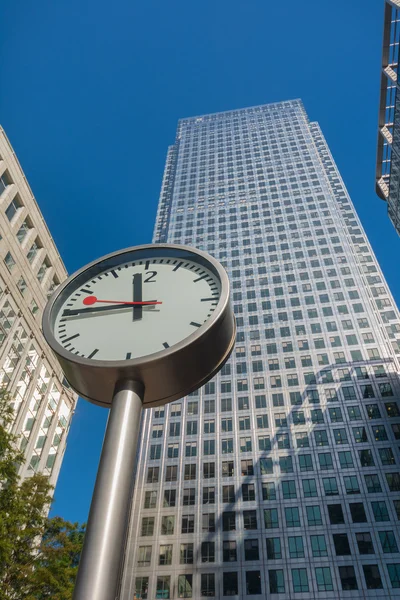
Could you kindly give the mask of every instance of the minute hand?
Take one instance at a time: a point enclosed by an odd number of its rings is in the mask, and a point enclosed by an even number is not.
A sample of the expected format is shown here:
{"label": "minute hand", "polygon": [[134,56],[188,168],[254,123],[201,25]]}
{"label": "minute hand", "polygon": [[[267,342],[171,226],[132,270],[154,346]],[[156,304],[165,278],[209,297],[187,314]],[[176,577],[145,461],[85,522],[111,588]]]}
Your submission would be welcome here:
{"label": "minute hand", "polygon": [[116,310],[125,308],[129,308],[135,304],[148,305],[152,305],[161,304],[161,302],[151,301],[144,302],[138,303],[132,302],[120,302],[113,304],[109,306],[93,307],[72,309],[64,309],[62,316],[71,316],[80,314],[95,313]]}

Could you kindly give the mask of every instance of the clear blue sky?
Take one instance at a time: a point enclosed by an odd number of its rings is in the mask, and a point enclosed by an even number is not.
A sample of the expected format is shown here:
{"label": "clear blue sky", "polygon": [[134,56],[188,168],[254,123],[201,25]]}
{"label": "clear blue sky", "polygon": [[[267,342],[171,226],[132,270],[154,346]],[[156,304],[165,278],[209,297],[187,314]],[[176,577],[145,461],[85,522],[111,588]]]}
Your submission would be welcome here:
{"label": "clear blue sky", "polygon": [[[38,2],[13,1],[2,6],[0,120],[14,147],[69,272],[106,253],[127,246],[150,242],[167,147],[173,142],[178,118],[301,97],[311,119],[319,121],[394,295],[400,298],[397,259],[400,251],[400,242],[387,216],[385,204],[374,195],[374,183],[383,14],[383,0],[336,0],[334,4],[318,0],[275,2],[268,0],[147,0],[143,2],[132,0],[42,0]],[[106,421],[106,410],[80,401],[74,418],[52,511],[70,520],[86,520]]]}

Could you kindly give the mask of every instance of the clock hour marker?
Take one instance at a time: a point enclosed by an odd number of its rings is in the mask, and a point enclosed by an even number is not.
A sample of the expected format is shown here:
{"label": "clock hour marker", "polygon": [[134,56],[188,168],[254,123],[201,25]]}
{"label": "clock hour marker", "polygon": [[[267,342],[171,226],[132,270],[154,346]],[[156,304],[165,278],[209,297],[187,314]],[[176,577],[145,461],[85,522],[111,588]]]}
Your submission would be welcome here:
{"label": "clock hour marker", "polygon": [[208,277],[208,276],[209,275],[205,274],[200,277],[194,280],[193,281],[193,282],[197,282],[204,279]]}
{"label": "clock hour marker", "polygon": [[131,358],[131,353],[130,352],[126,354],[126,360],[132,359]]}
{"label": "clock hour marker", "polygon": [[69,341],[74,339],[80,336],[80,334],[78,333],[74,335],[73,335],[68,338],[64,339],[62,343],[64,344]]}
{"label": "clock hour marker", "polygon": [[179,262],[173,269],[173,271],[176,271],[182,266],[183,262],[184,261]]}
{"label": "clock hour marker", "polygon": [[93,350],[89,356],[86,358],[90,358],[89,359],[94,357],[96,353],[97,354],[99,350],[100,349],[96,349],[94,350]]}
{"label": "clock hour marker", "polygon": [[145,264],[145,269],[146,271],[149,270],[150,265],[150,261],[148,259]]}
{"label": "clock hour marker", "polygon": [[200,327],[201,325],[201,324],[194,322],[190,322],[190,325],[197,327]]}
{"label": "clock hour marker", "polygon": [[86,288],[82,288],[80,291],[85,293],[92,294],[93,294],[93,290],[92,292],[91,290]]}
{"label": "clock hour marker", "polygon": [[114,277],[114,278],[118,278],[118,275],[115,270],[111,270],[111,272]]}
{"label": "clock hour marker", "polygon": [[163,345],[164,348],[169,348],[169,344],[166,342],[164,342]]}
{"label": "clock hour marker", "polygon": [[202,298],[201,301],[202,302],[215,301],[216,300],[215,297],[210,297],[212,298]]}

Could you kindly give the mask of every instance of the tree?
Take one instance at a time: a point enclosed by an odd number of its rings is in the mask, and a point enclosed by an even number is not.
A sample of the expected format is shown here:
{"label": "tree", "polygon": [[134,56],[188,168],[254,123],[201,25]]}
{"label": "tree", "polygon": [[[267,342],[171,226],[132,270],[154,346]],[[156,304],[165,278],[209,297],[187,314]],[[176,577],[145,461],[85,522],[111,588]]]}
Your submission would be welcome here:
{"label": "tree", "polygon": [[0,392],[0,600],[42,600],[49,598],[56,600],[70,600],[76,575],[84,534],[84,526],[69,523],[58,517],[47,519],[47,513],[51,500],[52,487],[49,483],[48,478],[41,474],[35,474],[30,478],[20,481],[18,474],[19,469],[24,460],[24,455],[17,449],[17,439],[9,430],[14,418],[14,414],[10,404],[10,397],[8,393]]}
{"label": "tree", "polygon": [[55,517],[47,521],[44,533],[34,563],[34,568],[31,574],[30,594],[26,599],[33,600],[43,600],[49,598],[56,600],[71,600],[85,533],[85,526],[77,523],[72,524],[59,517]]}

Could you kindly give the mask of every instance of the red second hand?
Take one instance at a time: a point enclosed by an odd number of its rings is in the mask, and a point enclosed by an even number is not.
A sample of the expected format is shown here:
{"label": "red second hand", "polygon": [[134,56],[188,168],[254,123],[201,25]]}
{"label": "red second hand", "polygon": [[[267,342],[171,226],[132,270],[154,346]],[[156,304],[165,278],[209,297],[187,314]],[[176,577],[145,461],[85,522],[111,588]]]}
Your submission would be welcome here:
{"label": "red second hand", "polygon": [[100,300],[95,296],[87,296],[87,297],[83,299],[83,304],[89,306],[95,304],[96,302],[103,303],[119,304],[134,305],[153,305],[160,304],[163,302],[155,301],[130,302],[121,301],[107,300]]}

